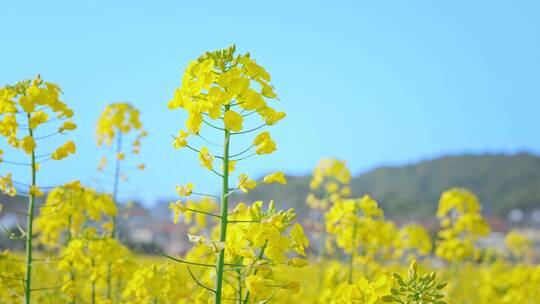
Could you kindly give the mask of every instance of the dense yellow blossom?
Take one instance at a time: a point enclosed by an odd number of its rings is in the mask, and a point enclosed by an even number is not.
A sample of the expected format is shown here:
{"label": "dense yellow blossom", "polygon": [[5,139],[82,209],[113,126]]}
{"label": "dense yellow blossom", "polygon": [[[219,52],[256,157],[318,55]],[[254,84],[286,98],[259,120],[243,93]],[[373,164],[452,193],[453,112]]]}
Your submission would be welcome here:
{"label": "dense yellow blossom", "polygon": [[345,161],[338,160],[338,159],[329,158],[320,160],[316,167],[313,171],[313,177],[310,186],[312,189],[316,189],[320,187],[320,185],[324,183],[325,179],[330,180],[330,181],[335,180],[341,184],[345,185],[349,184],[351,176],[349,169],[348,169]]}
{"label": "dense yellow blossom", "polygon": [[[127,176],[125,172],[119,172],[120,168],[119,163],[127,161],[128,153],[126,142],[131,146],[131,154],[135,155],[140,154],[141,140],[149,134],[143,128],[140,118],[140,114],[139,110],[129,103],[112,103],[106,107],[99,117],[96,128],[96,137],[98,146],[106,145],[110,147],[115,139],[115,154],[116,164],[115,179],[127,180]],[[98,166],[98,170],[103,172],[107,163],[104,156]]]}
{"label": "dense yellow blossom", "polygon": [[45,203],[40,209],[40,215],[36,220],[36,231],[39,231],[39,240],[44,244],[52,247],[60,245],[63,233],[67,233],[72,237],[80,236],[83,231],[85,226],[91,222],[100,222],[108,219],[108,217],[116,215],[117,209],[110,195],[98,193],[96,190],[82,186],[78,180],[53,189],[49,192]]}
{"label": "dense yellow blossom", "polygon": [[433,247],[431,238],[425,228],[417,224],[413,223],[405,226],[402,228],[400,230],[396,240],[397,244],[396,245],[397,250],[399,250],[398,255],[401,255],[405,253],[413,254],[418,254],[424,256],[428,256],[431,252]]}
{"label": "dense yellow blossom", "polygon": [[146,132],[142,128],[142,124],[139,117],[140,115],[139,111],[131,103],[115,103],[108,105],[102,113],[98,121],[96,129],[96,134],[98,146],[103,145],[101,144],[111,145],[113,140],[119,133],[126,134],[134,130],[137,131],[137,136],[134,144],[141,138],[147,136]]}
{"label": "dense yellow blossom", "polygon": [[235,46],[224,50],[205,54],[189,64],[185,71],[180,88],[176,89],[173,99],[168,104],[169,109],[184,108],[188,113],[188,118],[186,122],[186,128],[193,134],[199,134],[204,119],[203,114],[212,120],[223,119],[225,128],[235,131],[241,131],[243,126],[243,117],[236,111],[229,108],[236,106],[243,111],[252,111],[258,114],[266,125],[273,125],[285,117],[285,113],[276,111],[269,102],[278,98],[270,83],[270,75],[247,54],[234,56]]}
{"label": "dense yellow blossom", "polygon": [[471,192],[462,188],[452,188],[442,194],[437,212],[437,216],[441,219],[441,229],[438,234],[440,238],[435,253],[440,257],[448,261],[456,261],[468,259],[478,259],[480,254],[479,249],[475,246],[478,238],[489,234],[489,226],[480,213],[481,207],[476,196]]}
{"label": "dense yellow blossom", "polygon": [[333,204],[343,198],[349,197],[351,195],[351,191],[347,184],[350,182],[350,172],[345,163],[346,162],[331,158],[319,160],[319,162],[312,173],[312,179],[310,182],[310,187],[313,192],[309,193],[306,202],[310,208],[322,211],[326,210]]}
{"label": "dense yellow blossom", "polygon": [[524,235],[515,230],[512,230],[507,234],[505,239],[506,245],[513,256],[517,258],[527,258],[527,259],[531,257],[533,253],[533,244],[532,240],[528,238]]}
{"label": "dense yellow blossom", "polygon": [[7,279],[8,278],[24,278],[24,264],[13,262],[18,260],[19,256],[7,250],[2,251],[4,252],[0,252],[0,279],[2,283],[2,288],[0,288],[0,300],[4,303],[16,303],[20,302],[20,295],[24,294],[24,286],[21,280]]}
{"label": "dense yellow blossom", "polygon": [[[22,150],[30,155],[37,147],[33,133],[43,124],[51,120],[49,116],[54,115],[59,119],[64,120],[73,116],[73,111],[60,99],[61,89],[55,84],[43,81],[39,75],[35,79],[22,81],[13,86],[7,86],[0,89],[0,134],[6,138],[9,145]],[[25,124],[30,128],[31,133],[23,137],[19,137],[18,127]],[[70,121],[63,121],[70,127],[65,130],[72,130],[76,128],[76,125]],[[26,117],[16,115],[16,113],[26,112]]]}
{"label": "dense yellow blossom", "polygon": [[[40,168],[40,164],[50,159],[61,159],[76,151],[73,141],[68,141],[69,145],[64,145],[51,154],[50,158],[40,159],[38,141],[55,135],[58,133],[46,134],[41,126],[48,122],[63,121],[63,126],[68,126],[64,129],[59,128],[59,132],[76,129],[76,125],[68,120],[73,116],[73,112],[60,98],[61,91],[58,85],[43,81],[39,75],[35,79],[22,81],[12,86],[6,86],[0,89],[0,135],[6,138],[7,144],[14,148],[22,150],[29,156],[26,163],[16,162],[9,163],[30,166],[30,175],[28,184],[13,181],[10,173],[0,179],[0,189],[8,195],[13,196],[18,195],[12,183],[27,187],[28,203],[28,213],[21,213],[26,216],[26,230],[17,224],[20,236],[10,232],[9,237],[14,239],[18,238],[25,239],[26,254],[24,278],[15,278],[25,285],[23,294],[13,291],[18,296],[28,303],[32,302],[32,294],[36,293],[35,285],[32,281],[34,262],[33,253],[35,245],[33,224],[35,219],[36,198],[44,196],[44,192],[36,185],[36,175]],[[39,297],[36,301],[43,302]],[[23,135],[20,131],[25,131]]]}
{"label": "dense yellow blossom", "polygon": [[[97,286],[105,286],[107,277],[106,275],[109,271],[116,277],[125,277],[133,271],[133,266],[132,256],[127,248],[120,244],[118,241],[108,237],[96,237],[90,229],[83,237],[70,240],[66,247],[62,249],[62,259],[58,264],[57,269],[66,273],[65,277],[66,281],[61,290],[64,294],[68,295],[68,299],[72,301],[80,295],[80,290],[91,288],[93,289]],[[103,293],[96,294],[92,292],[91,296],[91,302],[97,301],[105,303],[106,297]],[[124,288],[123,284],[119,281],[117,287]]]}
{"label": "dense yellow blossom", "polygon": [[137,269],[131,276],[123,293],[123,299],[122,303],[131,303],[135,304],[142,303],[181,303],[179,302],[186,303],[193,295],[193,285],[187,275],[181,275],[184,271],[181,266],[170,264],[152,264],[147,266]]}
{"label": "dense yellow blossom", "polygon": [[381,275],[372,282],[370,282],[364,277],[359,277],[353,284],[341,284],[335,287],[334,295],[330,303],[333,304],[346,304],[350,303],[361,304],[376,304],[382,297],[390,292],[391,284],[389,279],[385,276]]}

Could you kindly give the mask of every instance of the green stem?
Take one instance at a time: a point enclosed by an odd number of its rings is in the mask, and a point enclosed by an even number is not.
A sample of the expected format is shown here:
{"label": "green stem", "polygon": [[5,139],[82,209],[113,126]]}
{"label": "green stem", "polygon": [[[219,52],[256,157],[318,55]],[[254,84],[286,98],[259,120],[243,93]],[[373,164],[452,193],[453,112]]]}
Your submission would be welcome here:
{"label": "green stem", "polygon": [[[66,246],[69,245],[69,244],[72,239],[71,227],[72,225],[72,216],[69,216],[68,225],[68,229]],[[74,287],[75,283],[75,280],[76,276],[74,267],[72,262],[70,262],[70,281],[73,285]],[[71,304],[75,304],[76,302],[76,297],[72,297],[70,303]]]}
{"label": "green stem", "polygon": [[110,262],[107,267],[107,299],[111,300],[112,298],[112,266]]}
{"label": "green stem", "polygon": [[[326,230],[325,232],[326,227],[323,226],[323,227],[321,231],[320,232],[320,240],[319,244],[318,257],[319,263],[321,263],[321,265],[324,265],[325,256],[326,252]],[[324,267],[320,267],[319,270],[318,282],[319,290],[322,290],[323,286],[324,278]],[[323,225],[325,224],[323,215],[322,217],[322,212],[318,212],[319,221],[317,222],[323,223]]]}
{"label": "green stem", "polygon": [[[228,191],[229,187],[228,183],[229,173],[229,155],[230,135],[230,131],[225,129],[224,132],[224,142],[223,159],[222,157],[223,164],[222,187],[221,217],[220,234],[220,242],[225,242],[228,222]],[[220,251],[216,264],[216,276],[215,291],[214,304],[221,304],[221,296],[223,279],[224,269],[224,261],[225,249]],[[230,105],[225,105],[225,111],[229,110]]]}
{"label": "green stem", "polygon": [[[253,262],[254,266],[259,260],[261,260],[264,255],[265,250],[268,242],[268,240],[266,240],[254,263]],[[249,300],[250,296],[250,294],[249,289],[246,293],[246,295],[244,300],[244,304],[247,304]],[[253,272],[253,275],[256,275],[258,271],[256,268]]]}
{"label": "green stem", "polygon": [[[95,280],[92,280],[91,285],[91,303],[94,304],[96,303],[96,285]],[[96,266],[95,265],[95,262],[93,258],[91,262],[92,267]]]}
{"label": "green stem", "polygon": [[[157,269],[155,264],[153,267],[153,272],[155,277],[157,277]],[[152,302],[153,304],[157,304],[158,303],[158,299],[159,298],[155,297]]]}
{"label": "green stem", "polygon": [[[29,203],[27,215],[27,225],[26,248],[26,263],[25,286],[25,303],[30,304],[31,299],[31,295],[32,263],[33,263],[32,256],[32,250],[33,226],[35,203],[35,195],[33,191],[29,191]],[[36,186],[36,170],[35,151],[35,147],[31,153],[31,186]],[[33,129],[29,127],[29,136],[33,138]],[[29,126],[31,116],[28,112],[27,116],[28,120],[28,124]]]}
{"label": "green stem", "polygon": [[[115,170],[113,190],[112,198],[114,203],[116,207],[118,207],[117,200],[117,196],[119,183],[120,171],[120,160],[116,156]],[[112,299],[112,265],[109,263],[107,271],[107,299],[110,300]],[[112,223],[111,238],[113,239],[118,238],[117,233],[117,217],[116,215],[112,217]],[[118,134],[116,146],[116,154],[121,153],[122,141],[122,134],[120,130],[118,130]]]}
{"label": "green stem", "polygon": [[352,246],[351,253],[349,258],[348,273],[348,283],[351,284],[353,283],[353,276],[354,262],[354,258],[356,237],[356,220],[353,224],[352,241]]}
{"label": "green stem", "polygon": [[242,277],[241,270],[239,269],[235,272],[237,272],[238,296],[238,304],[242,304]]}
{"label": "green stem", "polygon": [[[120,169],[120,160],[116,157],[115,170],[114,181],[112,198],[115,205],[117,206],[117,197],[119,185]],[[111,233],[111,238],[117,238],[117,216],[113,216],[112,219],[113,225]],[[118,132],[116,152],[117,153],[121,153],[122,143],[122,134],[119,129]]]}

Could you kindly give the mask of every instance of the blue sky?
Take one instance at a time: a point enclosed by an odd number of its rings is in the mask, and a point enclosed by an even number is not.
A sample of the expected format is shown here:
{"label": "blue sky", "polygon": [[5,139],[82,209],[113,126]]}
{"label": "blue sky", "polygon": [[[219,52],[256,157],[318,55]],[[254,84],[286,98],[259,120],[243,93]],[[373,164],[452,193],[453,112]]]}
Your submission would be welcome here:
{"label": "blue sky", "polygon": [[[143,122],[150,135],[143,143],[141,159],[148,166],[145,173],[131,173],[129,182],[122,185],[122,198],[141,197],[147,202],[174,194],[174,185],[193,181],[201,191],[218,191],[218,181],[197,164],[196,156],[187,151],[176,151],[171,146],[170,136],[183,126],[184,114],[167,110],[166,105],[179,83],[185,66],[203,52],[236,43],[240,52],[251,52],[253,57],[270,72],[281,101],[278,107],[288,114],[287,118],[271,130],[278,144],[277,154],[247,161],[239,170],[254,175],[280,170],[293,174],[307,174],[321,157],[335,156],[347,160],[353,172],[358,173],[380,165],[399,165],[445,154],[472,153],[510,153],[521,151],[540,152],[540,89],[540,33],[539,4],[535,1],[341,1],[218,1],[214,2],[182,1],[147,1],[143,4],[132,1],[12,1],[2,4],[0,55],[0,84],[13,83],[40,73],[46,80],[58,83],[63,88],[65,100],[74,108],[79,129],[71,135],[78,145],[78,154],[67,161],[45,164],[39,178],[42,184],[53,185],[77,178],[92,185],[94,177],[107,181],[94,172],[102,152],[95,148],[94,125],[102,109],[110,102],[128,101],[140,108]],[[16,169],[18,179],[23,181],[26,173]]]}

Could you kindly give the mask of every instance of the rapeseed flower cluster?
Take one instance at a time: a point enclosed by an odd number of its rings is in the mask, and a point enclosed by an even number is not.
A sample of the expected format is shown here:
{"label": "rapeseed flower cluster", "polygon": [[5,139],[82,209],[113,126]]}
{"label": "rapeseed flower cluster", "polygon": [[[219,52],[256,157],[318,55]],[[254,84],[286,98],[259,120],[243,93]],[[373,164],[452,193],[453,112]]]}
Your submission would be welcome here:
{"label": "rapeseed flower cluster", "polygon": [[[243,55],[236,54],[236,46],[225,49],[206,53],[188,65],[183,76],[181,87],[176,90],[168,106],[171,110],[181,108],[189,114],[184,127],[174,138],[173,146],[177,149],[186,147],[197,153],[200,165],[222,179],[222,194],[218,197],[198,192],[193,184],[177,185],[176,189],[180,199],[171,203],[169,207],[174,212],[174,223],[178,222],[181,214],[185,215],[185,221],[189,223],[194,213],[197,225],[190,227],[189,239],[197,244],[197,248],[207,248],[207,253],[202,249],[196,249],[206,261],[212,253],[216,256],[211,276],[213,282],[199,281],[188,267],[189,273],[203,290],[209,300],[214,299],[214,303],[220,303],[225,298],[236,298],[239,302],[258,299],[262,300],[272,297],[272,288],[299,289],[296,282],[283,282],[273,274],[272,268],[274,264],[304,265],[306,261],[299,258],[289,259],[289,254],[295,253],[305,257],[305,248],[309,243],[300,225],[292,225],[295,210],[277,211],[272,201],[265,212],[262,208],[263,202],[255,202],[250,206],[240,202],[232,212],[229,207],[229,196],[237,191],[247,193],[261,184],[286,184],[286,178],[282,172],[271,173],[258,181],[243,173],[238,174],[238,181],[235,187],[231,187],[230,175],[237,169],[237,163],[253,156],[270,154],[276,151],[277,145],[268,131],[263,131],[254,137],[250,146],[237,153],[230,153],[234,136],[248,135],[266,126],[273,126],[286,116],[284,112],[277,111],[272,104],[277,100],[269,73],[247,54]],[[196,137],[209,142],[202,134],[202,125],[223,133],[223,143],[215,144],[224,148],[219,156],[206,146],[194,147],[189,138]],[[193,235],[206,228],[206,217],[213,217],[216,225],[208,235]],[[232,289],[228,284],[229,270],[239,283],[235,292],[231,293]],[[261,122],[250,128],[247,119],[258,115]],[[192,195],[197,195],[205,197],[197,203],[185,199]],[[219,211],[208,204],[219,198]],[[221,160],[220,171],[216,170],[215,162]],[[237,265],[235,271],[227,269],[227,265]],[[198,263],[183,261],[193,266]]]}
{"label": "rapeseed flower cluster", "polygon": [[436,249],[436,255],[449,262],[466,260],[467,259],[478,259],[480,256],[480,252],[476,245],[478,238],[489,234],[489,226],[481,214],[481,206],[476,196],[471,192],[466,189],[458,188],[452,188],[442,194],[437,212],[437,216],[441,221],[442,230],[438,234],[440,239]]}
{"label": "rapeseed flower cluster", "polygon": [[[13,180],[11,172],[0,178],[0,190],[10,196],[20,195],[28,198],[28,208],[26,214],[26,230],[20,228],[21,238],[25,240],[26,254],[25,268],[24,285],[24,302],[29,304],[33,290],[32,286],[33,248],[33,229],[36,199],[45,194],[36,183],[36,172],[40,169],[40,165],[50,159],[61,160],[76,152],[75,144],[69,140],[49,154],[38,155],[38,142],[41,149],[41,141],[59,134],[64,134],[76,128],[76,124],[71,119],[74,113],[60,98],[61,92],[59,85],[45,81],[38,75],[35,79],[21,81],[12,86],[6,86],[0,89],[0,135],[6,138],[7,144],[16,150],[21,150],[29,157],[29,163],[19,162],[3,159],[4,150],[0,149],[0,162],[29,167],[30,174],[28,183]],[[60,126],[46,134],[40,132],[53,127],[44,128],[50,122],[61,122]],[[28,189],[20,194],[14,184]],[[26,135],[20,132],[25,131]]]}

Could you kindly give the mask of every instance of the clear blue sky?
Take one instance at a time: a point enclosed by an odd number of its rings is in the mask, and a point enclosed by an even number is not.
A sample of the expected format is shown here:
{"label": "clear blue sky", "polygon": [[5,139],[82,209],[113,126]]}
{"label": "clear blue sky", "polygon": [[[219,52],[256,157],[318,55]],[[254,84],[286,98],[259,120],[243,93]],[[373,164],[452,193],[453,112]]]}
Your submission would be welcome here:
{"label": "clear blue sky", "polygon": [[474,152],[509,153],[520,151],[540,152],[540,34],[539,1],[373,1],[369,4],[361,1],[217,1],[213,2],[187,1],[148,1],[144,4],[127,1],[8,1],[2,4],[0,51],[0,84],[12,83],[39,73],[46,79],[60,84],[64,91],[64,98],[74,108],[79,129],[73,135],[79,150],[76,156],[60,163],[50,163],[39,173],[43,184],[55,184],[78,178],[88,183],[96,176],[95,167],[101,155],[95,148],[94,127],[98,115],[108,102],[129,101],[141,109],[143,122],[151,135],[143,143],[141,159],[148,167],[146,173],[132,173],[130,181],[122,186],[123,198],[141,196],[149,203],[155,198],[173,196],[175,184],[194,181],[200,190],[217,191],[216,180],[197,164],[196,156],[187,151],[176,151],[171,146],[170,136],[182,126],[185,115],[167,110],[166,105],[178,85],[185,66],[203,52],[236,44],[241,52],[249,51],[271,74],[287,118],[271,130],[279,146],[276,154],[246,162],[240,170],[255,175],[280,170],[294,174],[307,174],[321,157],[334,156],[348,160],[350,167],[357,173],[382,164],[403,164],[450,153]]}

